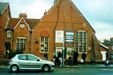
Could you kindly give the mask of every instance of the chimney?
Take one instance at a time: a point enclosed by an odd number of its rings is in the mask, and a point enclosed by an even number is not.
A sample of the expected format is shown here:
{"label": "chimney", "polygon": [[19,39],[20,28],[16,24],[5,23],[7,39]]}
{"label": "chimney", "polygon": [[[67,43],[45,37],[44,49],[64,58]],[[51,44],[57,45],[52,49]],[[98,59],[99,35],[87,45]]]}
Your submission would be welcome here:
{"label": "chimney", "polygon": [[113,41],[113,37],[112,38],[111,36],[110,41]]}
{"label": "chimney", "polygon": [[56,3],[58,0],[55,0]]}
{"label": "chimney", "polygon": [[54,5],[55,3],[59,0],[54,0]]}
{"label": "chimney", "polygon": [[47,13],[45,9],[44,15]]}
{"label": "chimney", "polygon": [[104,42],[107,42],[109,40],[105,39],[104,38]]}
{"label": "chimney", "polygon": [[22,17],[26,19],[27,18],[27,14],[25,13],[20,13],[19,16],[20,19]]}

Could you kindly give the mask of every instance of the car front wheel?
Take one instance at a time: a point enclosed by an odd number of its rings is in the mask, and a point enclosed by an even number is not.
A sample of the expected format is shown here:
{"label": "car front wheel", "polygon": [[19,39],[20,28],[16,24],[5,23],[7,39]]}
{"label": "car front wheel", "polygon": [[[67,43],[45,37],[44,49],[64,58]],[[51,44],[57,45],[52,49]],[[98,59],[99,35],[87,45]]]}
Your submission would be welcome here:
{"label": "car front wheel", "polygon": [[48,70],[49,72],[50,68],[48,65],[44,65],[46,66],[43,66],[43,71],[47,72]]}
{"label": "car front wheel", "polygon": [[13,72],[17,72],[19,70],[18,66],[14,65],[11,67],[11,71]]}

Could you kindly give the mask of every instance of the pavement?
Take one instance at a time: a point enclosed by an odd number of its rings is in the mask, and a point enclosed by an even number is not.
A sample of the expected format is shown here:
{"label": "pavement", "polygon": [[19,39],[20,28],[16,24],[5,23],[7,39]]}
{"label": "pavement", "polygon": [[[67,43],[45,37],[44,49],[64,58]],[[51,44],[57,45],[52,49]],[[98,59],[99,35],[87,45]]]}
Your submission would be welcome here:
{"label": "pavement", "polygon": [[88,64],[82,65],[84,64],[79,64],[77,65],[65,65],[62,67],[67,68],[113,68],[113,64],[108,65],[102,64]]}

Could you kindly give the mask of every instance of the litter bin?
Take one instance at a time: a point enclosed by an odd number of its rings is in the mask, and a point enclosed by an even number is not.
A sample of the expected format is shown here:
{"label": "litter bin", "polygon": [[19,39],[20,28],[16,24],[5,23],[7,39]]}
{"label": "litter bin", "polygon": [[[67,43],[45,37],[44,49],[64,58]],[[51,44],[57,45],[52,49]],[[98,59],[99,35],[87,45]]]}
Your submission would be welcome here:
{"label": "litter bin", "polygon": [[92,58],[91,60],[91,64],[95,64],[95,58]]}

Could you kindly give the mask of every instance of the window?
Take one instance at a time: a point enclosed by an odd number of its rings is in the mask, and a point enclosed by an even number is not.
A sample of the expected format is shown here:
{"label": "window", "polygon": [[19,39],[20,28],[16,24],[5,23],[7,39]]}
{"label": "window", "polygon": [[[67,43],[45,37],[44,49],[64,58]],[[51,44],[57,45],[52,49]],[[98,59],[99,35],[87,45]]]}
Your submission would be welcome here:
{"label": "window", "polygon": [[33,56],[28,55],[28,60],[33,61],[37,61],[39,59]]}
{"label": "window", "polygon": [[11,37],[11,30],[8,30],[7,33],[7,37]]}
{"label": "window", "polygon": [[87,32],[83,31],[79,31],[75,33],[75,46],[76,50],[80,53],[88,51],[86,50],[87,48]]}
{"label": "window", "polygon": [[47,37],[41,37],[40,50],[41,54],[42,53],[48,52],[46,53],[50,52],[48,50],[48,44],[49,38]]}
{"label": "window", "polygon": [[25,27],[24,23],[21,23],[20,26],[22,28],[24,28]]}
{"label": "window", "polygon": [[20,60],[26,60],[26,55],[19,55],[18,58]]}
{"label": "window", "polygon": [[26,45],[25,47],[27,39],[25,38],[17,38],[16,41],[16,50],[22,49],[20,50],[25,50]]}

